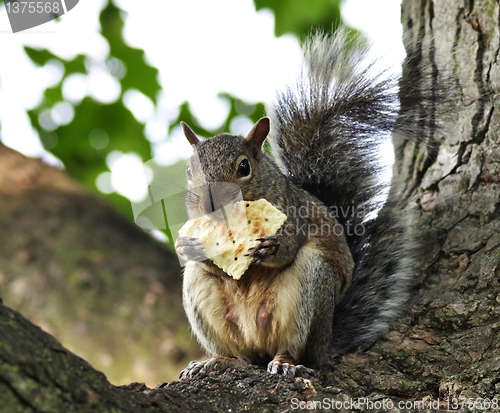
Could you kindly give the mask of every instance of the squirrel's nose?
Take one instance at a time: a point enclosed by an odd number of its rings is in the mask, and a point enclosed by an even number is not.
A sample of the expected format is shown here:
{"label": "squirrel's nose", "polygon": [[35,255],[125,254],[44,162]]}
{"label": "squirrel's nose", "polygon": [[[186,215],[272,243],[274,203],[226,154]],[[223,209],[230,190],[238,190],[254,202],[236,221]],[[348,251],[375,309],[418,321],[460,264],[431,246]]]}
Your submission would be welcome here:
{"label": "squirrel's nose", "polygon": [[216,208],[215,208],[212,195],[209,189],[208,184],[207,186],[203,188],[203,192],[202,197],[203,201],[200,205],[203,214],[209,214],[215,211]]}
{"label": "squirrel's nose", "polygon": [[210,183],[208,183],[199,189],[199,194],[202,200],[200,203],[200,212],[203,214],[209,214],[213,212],[219,208],[221,208],[221,200],[219,195],[216,190],[216,186]]}
{"label": "squirrel's nose", "polygon": [[198,189],[198,194],[201,200],[199,203],[200,212],[205,215],[216,211],[227,205],[243,199],[240,188],[235,183],[221,182],[211,182]]}

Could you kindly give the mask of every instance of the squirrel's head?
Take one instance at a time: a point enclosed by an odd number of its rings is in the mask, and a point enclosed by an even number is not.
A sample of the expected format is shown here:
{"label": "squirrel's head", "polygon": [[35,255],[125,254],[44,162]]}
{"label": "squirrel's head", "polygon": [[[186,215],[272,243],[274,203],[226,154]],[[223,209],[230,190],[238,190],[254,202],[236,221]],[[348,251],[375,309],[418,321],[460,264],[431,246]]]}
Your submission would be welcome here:
{"label": "squirrel's head", "polygon": [[262,145],[268,134],[270,127],[268,118],[264,117],[256,123],[246,137],[224,133],[207,140],[200,140],[187,124],[181,122],[184,133],[195,152],[188,162],[186,172],[188,179],[188,187],[192,195],[188,200],[188,206],[192,213],[194,209],[199,210],[200,214],[208,214],[220,208],[221,206],[242,198],[248,200],[249,195],[252,191],[252,183],[259,170],[259,165],[263,156]]}

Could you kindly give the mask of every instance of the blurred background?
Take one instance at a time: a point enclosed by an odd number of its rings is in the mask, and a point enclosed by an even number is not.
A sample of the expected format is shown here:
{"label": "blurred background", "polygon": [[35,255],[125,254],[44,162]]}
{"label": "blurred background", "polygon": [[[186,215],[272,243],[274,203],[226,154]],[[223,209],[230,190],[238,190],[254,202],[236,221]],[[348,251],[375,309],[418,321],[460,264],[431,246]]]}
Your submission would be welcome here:
{"label": "blurred background", "polygon": [[0,0],[0,142],[8,148],[0,158],[0,296],[5,304],[21,312],[104,373],[114,385],[137,381],[151,385],[174,379],[191,358],[202,356],[190,336],[180,305],[180,271],[165,233],[134,228],[131,203],[146,199],[143,163],[153,158],[159,165],[171,165],[188,158],[191,152],[178,124],[185,120],[198,135],[207,138],[223,131],[246,134],[256,120],[265,114],[264,104],[273,99],[275,89],[294,78],[298,66],[300,41],[313,29],[333,30],[342,23],[362,32],[373,44],[373,54],[397,71],[404,55],[401,37],[400,0],[223,0],[147,1],[113,0],[81,1],[63,17],[22,32],[12,33],[4,2]]}

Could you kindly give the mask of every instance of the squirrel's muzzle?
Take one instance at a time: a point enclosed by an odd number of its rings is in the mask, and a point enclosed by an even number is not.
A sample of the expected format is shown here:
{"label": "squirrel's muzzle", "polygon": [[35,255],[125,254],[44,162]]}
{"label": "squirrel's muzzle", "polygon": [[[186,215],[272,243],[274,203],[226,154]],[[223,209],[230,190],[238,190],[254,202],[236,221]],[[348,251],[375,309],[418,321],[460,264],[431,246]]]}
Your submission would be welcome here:
{"label": "squirrel's muzzle", "polygon": [[243,200],[243,199],[240,187],[236,184],[228,182],[211,182],[197,188],[196,191],[200,202],[198,203],[200,215],[207,215],[219,210],[225,206]]}

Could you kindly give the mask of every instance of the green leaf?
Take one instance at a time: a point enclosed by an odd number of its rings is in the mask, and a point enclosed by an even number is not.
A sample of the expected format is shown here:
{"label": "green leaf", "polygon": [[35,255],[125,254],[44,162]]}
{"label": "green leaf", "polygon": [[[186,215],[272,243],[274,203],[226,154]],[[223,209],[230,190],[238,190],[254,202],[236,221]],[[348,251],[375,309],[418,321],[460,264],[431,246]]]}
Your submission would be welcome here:
{"label": "green leaf", "polygon": [[[120,100],[110,105],[100,105],[87,96],[75,110],[75,116],[72,122],[65,126],[61,126],[57,130],[58,141],[51,151],[56,156],[62,160],[66,168],[71,175],[95,189],[95,180],[100,173],[108,170],[105,160],[106,156],[112,151],[117,150],[125,153],[134,152],[140,155],[144,161],[151,159],[151,146],[143,134],[143,125],[138,122],[123,105]],[[98,128],[107,134],[109,143],[103,149],[97,149],[92,146],[89,139],[90,133]]]}
{"label": "green leaf", "polygon": [[24,49],[29,58],[36,64],[40,66],[44,66],[47,62],[54,59],[60,61],[64,65],[66,73],[86,73],[85,60],[85,56],[81,55],[77,55],[74,59],[70,60],[63,60],[58,56],[45,49],[38,49],[32,48],[28,46],[24,46]]}
{"label": "green leaf", "polygon": [[32,48],[28,46],[24,46],[24,49],[30,59],[36,64],[40,66],[44,66],[49,60],[56,58],[60,61],[60,59],[47,50],[45,49],[40,50]]}
{"label": "green leaf", "polygon": [[279,0],[254,0],[257,11],[263,8],[269,8],[274,12],[275,18],[275,32],[276,36],[280,36],[285,33],[293,33],[302,38],[314,29],[321,29],[327,32],[335,30],[342,21],[341,17],[340,8],[341,0],[289,0],[285,1]]}
{"label": "green leaf", "polygon": [[100,17],[102,35],[107,39],[110,47],[110,55],[122,61],[126,67],[126,72],[124,76],[121,80],[122,90],[125,90],[133,88],[137,89],[147,96],[156,104],[157,102],[157,95],[161,88],[158,79],[158,70],[146,63],[144,50],[133,48],[126,44],[123,39],[123,28],[124,24],[120,15],[120,9],[115,6],[111,1],[107,5],[102,11]]}
{"label": "green leaf", "polygon": [[77,55],[74,59],[67,61],[63,61],[65,67],[66,73],[70,74],[73,73],[86,73],[86,69],[85,64],[86,57],[83,55]]}

